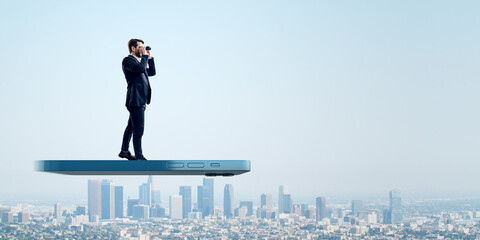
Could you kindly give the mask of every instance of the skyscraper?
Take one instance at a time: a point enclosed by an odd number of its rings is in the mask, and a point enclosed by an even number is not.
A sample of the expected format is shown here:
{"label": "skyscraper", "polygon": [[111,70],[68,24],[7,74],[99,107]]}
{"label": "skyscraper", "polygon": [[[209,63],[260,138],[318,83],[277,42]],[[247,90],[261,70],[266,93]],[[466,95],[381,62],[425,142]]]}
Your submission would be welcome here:
{"label": "skyscraper", "polygon": [[[161,204],[161,197],[160,190],[157,190],[156,187],[153,177],[153,176],[150,175],[148,178],[147,185],[148,183],[150,196],[150,201],[149,205],[152,207],[153,206],[160,206]],[[144,204],[146,204],[145,202]]]}
{"label": "skyscraper", "polygon": [[86,215],[86,207],[84,206],[77,206],[75,213],[75,215]]}
{"label": "skyscraper", "polygon": [[367,215],[367,224],[376,224],[377,222],[377,213],[374,211],[370,211]]}
{"label": "skyscraper", "polygon": [[115,218],[122,218],[124,217],[123,210],[123,186],[115,186]]}
{"label": "skyscraper", "polygon": [[325,197],[317,197],[316,200],[316,220],[319,221],[323,220],[326,216],[326,201]]}
{"label": "skyscraper", "polygon": [[90,220],[90,221],[94,221],[97,215],[99,218],[101,215],[101,180],[88,180],[88,212]]}
{"label": "skyscraper", "polygon": [[12,223],[13,221],[13,216],[12,212],[5,212],[3,213],[2,214],[2,221],[0,222],[5,223]]}
{"label": "skyscraper", "polygon": [[247,211],[246,216],[252,216],[253,214],[253,202],[251,201],[241,201],[240,204],[240,208],[245,207],[247,208]]}
{"label": "skyscraper", "polygon": [[111,219],[115,217],[115,187],[111,181],[112,180],[103,180],[101,186],[101,218],[104,219]]}
{"label": "skyscraper", "polygon": [[29,213],[23,212],[19,212],[18,215],[18,222],[20,223],[24,223],[29,221]]}
{"label": "skyscraper", "polygon": [[192,207],[191,186],[180,186],[179,195],[182,196],[182,217],[184,218],[188,218],[188,214],[192,211]]}
{"label": "skyscraper", "polygon": [[151,206],[151,184],[149,183],[143,183],[139,188],[139,199],[142,203],[144,205]]}
{"label": "skyscraper", "polygon": [[145,205],[136,205],[134,206],[133,207],[133,218],[136,219],[146,219],[150,217],[149,214],[149,206]]}
{"label": "skyscraper", "polygon": [[53,215],[55,219],[61,219],[62,217],[63,211],[62,207],[59,203],[55,203],[57,204],[54,204],[54,211]]}
{"label": "skyscraper", "polygon": [[262,194],[261,197],[261,208],[269,210],[273,209],[272,208],[272,195],[270,194]]}
{"label": "skyscraper", "polygon": [[383,223],[386,224],[392,224],[392,217],[391,210],[384,210],[383,213]]}
{"label": "skyscraper", "polygon": [[231,184],[226,184],[224,188],[224,214],[226,218],[233,218],[234,210],[234,198],[233,185]]}
{"label": "skyscraper", "polygon": [[293,204],[292,211],[290,212],[300,215],[302,215],[301,206],[300,204]]}
{"label": "skyscraper", "polygon": [[212,178],[204,178],[203,181],[203,185],[202,192],[203,190],[202,199],[202,205],[203,209],[202,213],[203,217],[210,215],[213,215],[214,211],[214,179]]}
{"label": "skyscraper", "polygon": [[279,188],[278,203],[279,213],[284,213],[284,210],[283,205],[284,207],[283,201],[284,197],[282,196],[285,194],[287,194],[288,190],[287,186],[281,185],[280,184]]}
{"label": "skyscraper", "polygon": [[150,175],[148,178],[148,179],[147,183],[150,184],[151,191],[155,190],[155,185],[153,179],[154,178]]}
{"label": "skyscraper", "polygon": [[197,186],[197,208],[199,212],[203,212],[203,186]]}
{"label": "skyscraper", "polygon": [[391,218],[391,223],[394,224],[401,222],[403,220],[403,216],[401,199],[401,195],[399,191],[397,190],[391,190],[389,194]]}
{"label": "skyscraper", "polygon": [[153,207],[150,210],[150,217],[166,217],[165,212],[165,208],[162,207],[158,205]]}
{"label": "skyscraper", "polygon": [[283,213],[293,213],[293,201],[291,197],[291,194],[283,194],[283,201],[282,199],[283,208],[282,206]]}
{"label": "skyscraper", "polygon": [[127,216],[133,216],[133,210],[135,205],[140,205],[141,203],[139,199],[128,199],[127,202]]}
{"label": "skyscraper", "polygon": [[182,211],[182,196],[178,195],[173,195],[171,196],[170,197],[170,218],[173,219],[182,219],[183,216]]}
{"label": "skyscraper", "polygon": [[150,205],[155,206],[160,206],[161,204],[161,194],[160,190],[152,190],[151,192],[152,194],[152,199],[151,197],[152,204]]}
{"label": "skyscraper", "polygon": [[363,201],[361,200],[352,200],[351,207],[351,212],[352,210],[351,215],[354,216],[358,216],[359,212],[363,211]]}
{"label": "skyscraper", "polygon": [[235,216],[237,216],[239,218],[245,218],[247,214],[248,210],[247,206],[241,206],[243,207],[236,208],[235,211]]}

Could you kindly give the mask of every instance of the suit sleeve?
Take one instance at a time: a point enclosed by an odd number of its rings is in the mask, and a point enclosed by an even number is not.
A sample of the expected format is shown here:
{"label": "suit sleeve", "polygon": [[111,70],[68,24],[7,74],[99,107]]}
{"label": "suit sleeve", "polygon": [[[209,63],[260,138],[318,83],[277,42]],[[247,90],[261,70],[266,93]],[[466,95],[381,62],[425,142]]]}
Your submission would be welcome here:
{"label": "suit sleeve", "polygon": [[148,65],[147,72],[148,76],[155,76],[156,72],[154,60],[153,56],[152,58],[148,60]]}
{"label": "suit sleeve", "polygon": [[132,58],[128,57],[125,58],[122,63],[124,69],[125,69],[130,72],[139,73],[143,73],[146,71],[147,67],[148,59],[148,55],[143,55],[141,61],[139,62]]}

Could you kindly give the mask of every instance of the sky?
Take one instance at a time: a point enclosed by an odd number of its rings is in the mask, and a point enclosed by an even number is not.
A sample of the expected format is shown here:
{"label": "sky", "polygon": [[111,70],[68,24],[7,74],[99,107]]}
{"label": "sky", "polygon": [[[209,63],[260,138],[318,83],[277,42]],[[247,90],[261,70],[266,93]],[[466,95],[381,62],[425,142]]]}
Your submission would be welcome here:
{"label": "sky", "polygon": [[[158,74],[150,79],[153,91],[151,104],[147,106],[143,150],[147,159],[218,159],[251,159],[252,172],[238,176],[214,178],[217,205],[222,200],[224,184],[233,184],[236,200],[259,200],[262,193],[272,193],[275,204],[279,185],[287,185],[294,201],[313,201],[316,196],[325,196],[329,199],[388,199],[388,190],[399,189],[405,198],[452,197],[480,197],[478,174],[480,170],[480,115],[477,109],[480,101],[480,1],[120,1],[47,1],[6,1],[0,10],[1,45],[5,57],[0,59],[0,201],[31,199],[87,199],[87,180],[103,178],[98,176],[70,176],[37,172],[34,165],[37,160],[116,160],[129,114],[125,107],[126,85],[120,62],[128,54],[127,41],[132,38],[141,38],[152,48]],[[165,202],[182,185],[202,185],[202,176],[157,176],[155,180]],[[106,176],[116,184],[124,186],[126,198],[138,198],[138,186],[147,180],[147,176]]]}

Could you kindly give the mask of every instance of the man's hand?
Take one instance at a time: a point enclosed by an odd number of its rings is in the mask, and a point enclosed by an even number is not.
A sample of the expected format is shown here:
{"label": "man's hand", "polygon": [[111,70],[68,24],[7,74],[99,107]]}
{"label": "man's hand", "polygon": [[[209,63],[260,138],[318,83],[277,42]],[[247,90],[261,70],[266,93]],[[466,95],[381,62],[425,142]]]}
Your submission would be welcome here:
{"label": "man's hand", "polygon": [[152,57],[150,51],[152,50],[146,50],[146,54],[150,55],[149,56],[149,59],[153,58]]}
{"label": "man's hand", "polygon": [[142,55],[146,55],[147,53],[147,52],[144,46],[141,46],[141,47],[140,51]]}

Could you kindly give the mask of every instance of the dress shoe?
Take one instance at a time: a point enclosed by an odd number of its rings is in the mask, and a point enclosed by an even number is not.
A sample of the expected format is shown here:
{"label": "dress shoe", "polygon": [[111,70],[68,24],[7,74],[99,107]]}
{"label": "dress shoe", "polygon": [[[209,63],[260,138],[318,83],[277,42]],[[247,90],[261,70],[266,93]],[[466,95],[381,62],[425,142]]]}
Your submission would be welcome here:
{"label": "dress shoe", "polygon": [[135,156],[134,156],[128,151],[122,151],[117,155],[121,158],[125,158],[129,160],[136,160]]}
{"label": "dress shoe", "polygon": [[136,160],[147,160],[143,155],[142,157],[136,158]]}

